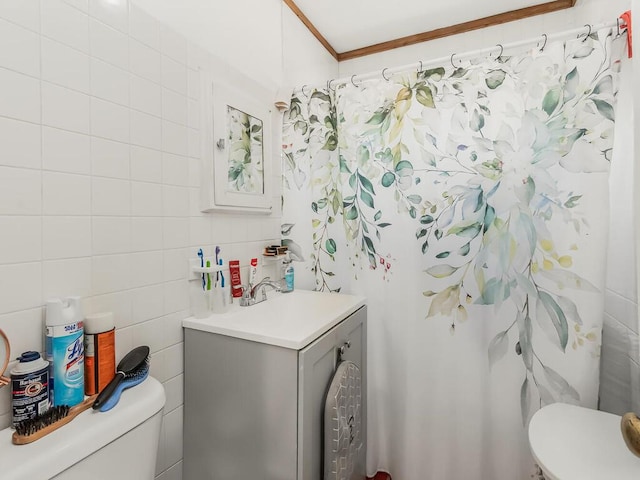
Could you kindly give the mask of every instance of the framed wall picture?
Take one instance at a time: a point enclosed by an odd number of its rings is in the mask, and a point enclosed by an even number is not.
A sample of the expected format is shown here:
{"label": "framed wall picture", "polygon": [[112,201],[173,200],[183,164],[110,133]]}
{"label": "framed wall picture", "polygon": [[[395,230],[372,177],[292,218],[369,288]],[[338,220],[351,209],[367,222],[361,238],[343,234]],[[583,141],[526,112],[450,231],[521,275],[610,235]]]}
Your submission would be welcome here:
{"label": "framed wall picture", "polygon": [[271,112],[266,101],[262,101],[251,94],[222,84],[204,80],[203,119],[201,132],[202,138],[202,211],[228,211],[262,213],[270,213],[272,206],[272,187]]}

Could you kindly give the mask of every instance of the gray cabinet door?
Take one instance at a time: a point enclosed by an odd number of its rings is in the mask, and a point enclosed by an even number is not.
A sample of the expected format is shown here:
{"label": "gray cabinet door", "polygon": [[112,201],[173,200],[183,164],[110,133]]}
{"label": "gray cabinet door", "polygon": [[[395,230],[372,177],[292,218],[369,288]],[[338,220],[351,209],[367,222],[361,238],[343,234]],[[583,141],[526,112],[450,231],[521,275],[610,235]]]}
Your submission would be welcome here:
{"label": "gray cabinet door", "polygon": [[297,463],[296,450],[297,406],[298,381],[296,376],[298,351],[226,336],[186,329],[185,334],[184,462],[183,471],[185,480],[244,480],[253,479],[278,480],[295,478]]}
{"label": "gray cabinet door", "polygon": [[[326,393],[338,361],[338,349],[345,344],[343,359],[352,361],[360,367],[363,380],[362,391],[366,393],[366,307],[362,307],[324,335],[302,350],[299,354],[298,443],[298,480],[321,480],[323,476],[323,435],[324,409]],[[365,478],[364,452],[365,448],[354,479]],[[362,423],[366,425],[366,400],[363,409]],[[364,438],[366,442],[366,429]]]}

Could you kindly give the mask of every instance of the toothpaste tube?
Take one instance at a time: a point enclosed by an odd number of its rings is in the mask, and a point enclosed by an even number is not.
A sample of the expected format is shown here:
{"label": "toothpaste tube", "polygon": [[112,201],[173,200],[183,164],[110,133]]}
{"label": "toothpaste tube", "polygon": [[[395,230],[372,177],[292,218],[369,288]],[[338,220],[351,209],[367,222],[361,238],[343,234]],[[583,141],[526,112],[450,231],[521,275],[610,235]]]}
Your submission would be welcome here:
{"label": "toothpaste tube", "polygon": [[231,292],[233,297],[237,298],[242,297],[242,293],[239,260],[229,260],[229,265],[231,284]]}
{"label": "toothpaste tube", "polygon": [[249,277],[249,285],[254,285],[256,279],[257,271],[258,259],[256,258],[252,258],[250,262]]}

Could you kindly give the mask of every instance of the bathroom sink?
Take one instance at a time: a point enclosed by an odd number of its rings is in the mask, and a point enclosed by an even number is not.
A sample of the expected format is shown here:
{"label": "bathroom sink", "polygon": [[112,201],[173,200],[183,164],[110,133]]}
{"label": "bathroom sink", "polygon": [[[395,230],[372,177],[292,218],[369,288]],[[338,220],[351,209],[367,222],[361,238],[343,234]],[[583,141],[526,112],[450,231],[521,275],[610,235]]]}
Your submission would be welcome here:
{"label": "bathroom sink", "polygon": [[632,454],[625,444],[620,427],[621,417],[608,413],[578,406],[561,403],[555,403],[544,407],[533,415],[529,427],[529,442],[534,458],[542,469],[547,480],[640,480],[640,459]]}
{"label": "bathroom sink", "polygon": [[213,333],[294,349],[301,349],[365,304],[365,298],[360,296],[300,290],[286,293],[269,292],[267,301],[248,307],[240,307],[237,298],[227,312],[208,316],[200,319],[189,317],[183,321],[183,327]]}

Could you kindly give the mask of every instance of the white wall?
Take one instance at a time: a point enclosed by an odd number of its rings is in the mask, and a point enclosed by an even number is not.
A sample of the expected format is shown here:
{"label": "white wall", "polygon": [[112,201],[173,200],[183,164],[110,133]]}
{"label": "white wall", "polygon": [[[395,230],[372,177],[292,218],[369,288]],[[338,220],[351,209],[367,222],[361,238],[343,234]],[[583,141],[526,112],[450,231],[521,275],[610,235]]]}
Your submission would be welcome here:
{"label": "white wall", "polygon": [[284,84],[290,86],[301,86],[305,84],[313,85],[325,83],[327,80],[338,77],[338,63],[316,39],[288,7],[282,2],[283,7],[284,37],[283,41],[284,47]]}
{"label": "white wall", "polygon": [[163,22],[169,25],[195,43],[212,52],[236,69],[252,77],[257,78],[266,86],[277,86],[281,84],[283,67],[282,51],[281,4],[280,0],[236,0],[232,1],[208,0],[131,0],[136,4]]}
{"label": "white wall", "polygon": [[[176,28],[166,26],[140,8],[126,0],[14,0],[0,2],[0,229],[0,325],[10,339],[12,358],[27,350],[43,351],[43,304],[48,298],[80,294],[85,312],[112,311],[116,314],[118,360],[134,346],[145,344],[152,348],[151,374],[163,382],[167,396],[157,471],[161,480],[182,478],[183,340],[181,320],[190,314],[187,261],[201,246],[209,256],[219,244],[225,260],[240,259],[246,279],[249,259],[280,238],[279,157],[274,158],[274,214],[267,216],[201,214],[198,207],[200,176],[200,93],[198,67],[213,69],[215,78],[252,85],[270,106],[276,87],[283,83],[283,24],[279,0],[246,0],[242,2],[164,2],[166,17]],[[337,67],[319,54],[315,44],[297,30],[287,33],[287,41],[297,44],[293,53],[306,57],[305,66],[317,64],[322,76],[333,76]],[[0,429],[10,424],[10,390],[0,389]],[[196,28],[201,7],[217,19],[205,28]],[[280,145],[279,128],[274,128],[274,146]],[[294,20],[287,18],[287,28],[296,27]],[[245,27],[242,37],[238,33],[240,23]],[[287,70],[296,73],[295,62]]]}
{"label": "white wall", "polygon": [[212,52],[223,61],[249,76],[258,79],[267,87],[275,87],[322,81],[337,76],[337,62],[326,51],[284,3],[280,0],[237,0],[231,1],[209,0],[131,0],[136,4],[175,29],[197,44]]}

